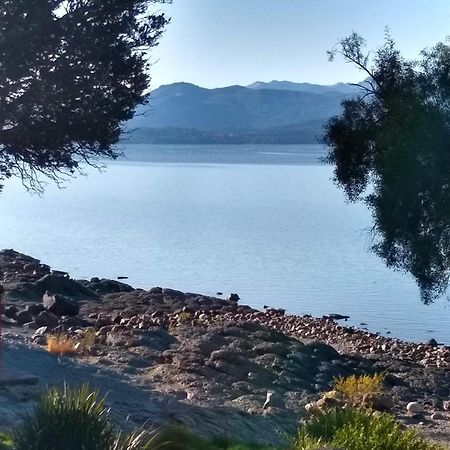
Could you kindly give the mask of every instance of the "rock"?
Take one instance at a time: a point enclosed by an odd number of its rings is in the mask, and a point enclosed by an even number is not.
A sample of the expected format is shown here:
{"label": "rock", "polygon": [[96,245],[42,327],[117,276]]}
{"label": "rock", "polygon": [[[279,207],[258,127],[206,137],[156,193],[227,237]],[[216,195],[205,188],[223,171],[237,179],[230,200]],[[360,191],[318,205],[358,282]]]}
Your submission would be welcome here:
{"label": "rock", "polygon": [[48,292],[46,292],[43,297],[43,305],[46,310],[60,316],[76,316],[79,312],[79,305],[75,302],[66,297],[58,294],[53,294],[53,295]]}
{"label": "rock", "polygon": [[176,290],[168,288],[164,288],[163,290],[162,288],[162,293],[166,296],[174,298],[178,298],[183,299],[185,298],[185,294],[183,292]]}
{"label": "rock", "polygon": [[272,391],[268,391],[266,397],[266,399],[263,406],[263,410],[267,410],[269,408],[282,408],[283,406],[283,402],[280,396],[276,393]]}
{"label": "rock", "polygon": [[431,420],[440,420],[444,419],[444,415],[438,412],[434,412],[430,417]]}
{"label": "rock", "polygon": [[317,406],[316,402],[311,402],[307,404],[304,406],[306,412],[311,415],[319,414],[321,413],[321,409]]}
{"label": "rock", "polygon": [[431,338],[431,339],[427,341],[427,345],[434,347],[437,347],[439,345],[437,341],[433,338]]}
{"label": "rock", "polygon": [[17,313],[18,313],[18,309],[16,306],[12,305],[4,308],[4,315],[9,318],[15,318]]}
{"label": "rock", "polygon": [[316,406],[321,410],[329,409],[330,408],[334,408],[342,406],[345,403],[337,398],[323,397],[316,402]]}
{"label": "rock", "polygon": [[339,400],[343,400],[344,397],[343,397],[342,393],[336,390],[331,390],[333,391],[326,392],[323,396],[323,397],[335,399]]}
{"label": "rock", "polygon": [[149,291],[150,294],[161,294],[163,293],[163,289],[160,287],[152,287]]}
{"label": "rock", "polygon": [[422,413],[423,412],[423,408],[421,404],[417,402],[409,402],[406,407],[407,411],[412,415],[417,415]]}
{"label": "rock", "polygon": [[450,400],[445,400],[447,401],[443,401],[443,409],[447,411],[450,411]]}
{"label": "rock", "polygon": [[285,309],[281,308],[266,308],[266,314],[276,316],[284,316],[286,311]]}
{"label": "rock", "polygon": [[39,328],[35,321],[31,321],[24,324],[23,323],[23,327],[28,329],[35,330]]}
{"label": "rock", "polygon": [[130,292],[134,291],[133,287],[125,283],[114,280],[107,279],[101,278],[103,279],[92,279],[90,283],[86,285],[87,288],[99,295],[103,295],[111,293]]}
{"label": "rock", "polygon": [[33,336],[34,337],[38,336],[42,336],[47,333],[48,329],[48,327],[47,326],[43,326],[39,328],[35,331],[35,332]]}
{"label": "rock", "polygon": [[31,313],[29,312],[30,311],[24,310],[17,313],[16,318],[17,324],[19,325],[23,325],[26,323],[32,322],[33,321],[33,317]]}
{"label": "rock", "polygon": [[38,345],[40,345],[42,346],[47,344],[47,337],[44,335],[40,335],[42,336],[33,336],[33,342]]}
{"label": "rock", "polygon": [[43,304],[37,303],[39,304],[34,303],[34,304],[27,305],[26,310],[34,316],[37,315],[45,309]]}
{"label": "rock", "polygon": [[69,328],[65,325],[63,324],[59,324],[59,325],[53,328],[52,332],[55,334],[62,334],[67,332]]}
{"label": "rock", "polygon": [[83,285],[67,277],[53,274],[47,274],[36,281],[30,282],[20,282],[12,283],[8,286],[7,293],[7,298],[14,300],[22,300],[39,302],[47,291],[68,297],[72,299],[82,300],[96,298],[97,294],[83,286]]}
{"label": "rock", "polygon": [[98,330],[98,334],[101,335],[107,335],[107,333],[111,332],[113,328],[113,325],[107,325],[102,327]]}
{"label": "rock", "polygon": [[237,303],[240,299],[239,295],[236,293],[231,293],[228,298],[228,300],[232,302]]}
{"label": "rock", "polygon": [[374,410],[383,412],[384,411],[390,411],[394,406],[394,401],[391,395],[383,393],[377,394],[365,394],[362,401],[363,405],[371,406]]}
{"label": "rock", "polygon": [[99,329],[103,327],[111,325],[114,323],[112,319],[109,317],[98,316],[96,322],[95,321],[95,326],[98,330]]}
{"label": "rock", "polygon": [[342,315],[333,313],[323,317],[328,318],[334,320],[346,320],[350,318],[351,317],[347,315]]}
{"label": "rock", "polygon": [[317,356],[322,360],[330,360],[339,359],[340,355],[338,351],[333,347],[322,342],[318,341],[314,341],[309,343],[304,346],[302,350],[303,352],[313,354]]}
{"label": "rock", "polygon": [[59,321],[58,317],[51,313],[47,311],[42,311],[35,319],[35,323],[36,323],[38,327],[49,327],[47,328],[52,329],[57,326]]}
{"label": "rock", "polygon": [[136,339],[131,336],[130,336],[123,334],[113,332],[109,332],[106,336],[106,344],[115,347],[128,347],[132,346],[136,344]]}
{"label": "rock", "polygon": [[78,316],[63,316],[60,322],[61,324],[66,325],[69,329],[70,327],[83,328],[89,326],[90,324],[88,321]]}

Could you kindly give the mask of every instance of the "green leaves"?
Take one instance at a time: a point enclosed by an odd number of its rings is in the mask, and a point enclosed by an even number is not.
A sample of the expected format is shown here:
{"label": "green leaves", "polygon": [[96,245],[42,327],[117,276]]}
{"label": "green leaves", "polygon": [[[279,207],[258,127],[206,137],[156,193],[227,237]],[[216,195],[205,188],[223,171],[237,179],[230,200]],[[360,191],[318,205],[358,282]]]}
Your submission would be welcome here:
{"label": "green leaves", "polygon": [[422,61],[409,61],[402,57],[391,38],[387,35],[385,44],[370,57],[362,52],[364,41],[354,34],[342,41],[336,52],[365,72],[370,77],[361,84],[361,96],[342,103],[342,114],[330,120],[325,129],[324,141],[330,148],[327,161],[335,165],[334,180],[345,192],[350,201],[363,201],[371,208],[374,225],[372,250],[386,261],[387,266],[411,273],[419,286],[422,300],[428,304],[447,290],[450,272],[450,147],[450,46],[439,42],[432,50],[422,52]]}
{"label": "green leaves", "polygon": [[131,118],[137,105],[145,101],[150,79],[146,51],[155,46],[168,20],[163,14],[144,14],[152,0],[7,0],[0,4],[0,149],[0,179],[19,175],[30,187],[39,188],[36,182],[37,174],[42,173],[56,180],[60,174],[71,174],[78,170],[80,161],[91,161],[97,157],[116,157],[113,146],[119,140],[121,123]]}

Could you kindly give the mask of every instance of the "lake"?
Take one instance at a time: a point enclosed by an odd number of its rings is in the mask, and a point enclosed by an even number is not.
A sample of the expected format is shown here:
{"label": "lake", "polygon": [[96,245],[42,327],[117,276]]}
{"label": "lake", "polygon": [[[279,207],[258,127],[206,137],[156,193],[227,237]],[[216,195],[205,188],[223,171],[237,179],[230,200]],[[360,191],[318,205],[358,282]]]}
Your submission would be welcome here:
{"label": "lake", "polygon": [[126,158],[109,163],[103,174],[91,169],[87,176],[72,180],[61,190],[50,184],[42,196],[30,195],[17,180],[8,181],[0,198],[0,248],[12,248],[38,258],[55,268],[68,271],[77,278],[129,276],[128,282],[137,287],[160,286],[207,294],[238,292],[243,302],[260,309],[264,305],[287,308],[288,312],[318,316],[331,313],[350,314],[349,325],[366,323],[369,330],[413,341],[421,341],[433,338],[450,344],[449,305],[446,297],[427,307],[420,302],[418,289],[409,275],[387,269],[381,260],[369,252],[371,217],[365,206],[346,203],[343,193],[332,184],[332,167],[319,163],[325,149],[319,146],[158,146],[130,145],[123,148]]}

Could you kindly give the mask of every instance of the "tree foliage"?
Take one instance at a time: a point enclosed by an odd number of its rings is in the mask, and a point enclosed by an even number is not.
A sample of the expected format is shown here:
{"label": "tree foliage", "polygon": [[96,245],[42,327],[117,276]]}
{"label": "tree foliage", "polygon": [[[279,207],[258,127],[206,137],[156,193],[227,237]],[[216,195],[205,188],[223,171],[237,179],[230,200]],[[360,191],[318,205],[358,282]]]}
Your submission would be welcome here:
{"label": "tree foliage", "polygon": [[329,55],[332,60],[338,53],[359,68],[367,78],[361,85],[361,95],[343,102],[342,114],[332,118],[325,127],[324,141],[329,147],[328,161],[334,164],[334,180],[343,189],[350,201],[364,201],[372,211],[374,238],[372,250],[384,259],[389,267],[406,271],[413,275],[420,289],[422,300],[428,303],[444,293],[448,286],[450,271],[450,46],[446,43],[439,43],[433,48],[423,51],[419,60],[410,62],[401,55],[391,38],[387,36],[383,46],[373,53],[365,53],[365,40],[355,33],[341,41]]}
{"label": "tree foliage", "polygon": [[38,174],[42,173],[56,180],[65,174],[71,174],[77,171],[81,162],[90,162],[97,157],[117,157],[113,146],[119,139],[121,123],[133,117],[135,105],[144,102],[150,79],[147,50],[155,46],[168,20],[162,13],[154,13],[149,9],[157,0],[2,0],[0,7],[0,180],[18,175],[32,188],[39,188]]}

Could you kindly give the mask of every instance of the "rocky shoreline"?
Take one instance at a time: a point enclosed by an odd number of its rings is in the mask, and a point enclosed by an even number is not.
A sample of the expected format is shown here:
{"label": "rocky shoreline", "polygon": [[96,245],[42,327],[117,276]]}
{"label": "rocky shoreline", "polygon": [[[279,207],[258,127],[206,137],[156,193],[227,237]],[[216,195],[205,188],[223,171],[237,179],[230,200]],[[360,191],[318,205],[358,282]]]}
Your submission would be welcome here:
{"label": "rocky shoreline", "polygon": [[[14,426],[20,419],[20,412],[29,409],[45,383],[50,384],[71,380],[75,383],[87,381],[106,392],[120,422],[127,416],[133,426],[149,423],[155,426],[169,422],[181,423],[205,435],[229,434],[244,440],[259,438],[260,442],[280,443],[285,435],[293,435],[301,418],[305,415],[305,406],[331,387],[335,377],[386,371],[385,389],[394,400],[393,412],[404,422],[418,427],[428,435],[441,440],[450,440],[447,408],[450,397],[450,348],[436,343],[415,344],[340,325],[330,318],[288,315],[281,310],[270,309],[259,311],[240,303],[237,294],[227,300],[158,287],[148,290],[136,289],[120,281],[94,278],[90,280],[73,280],[65,272],[55,271],[35,259],[11,250],[2,250],[0,254],[0,279],[3,287],[2,318],[4,366],[36,376],[36,386],[0,386],[0,424],[6,428]],[[79,343],[79,353],[71,358],[53,356],[44,350],[48,335],[61,333],[69,336]],[[410,401],[420,405],[417,414],[411,415],[405,408]]]}

